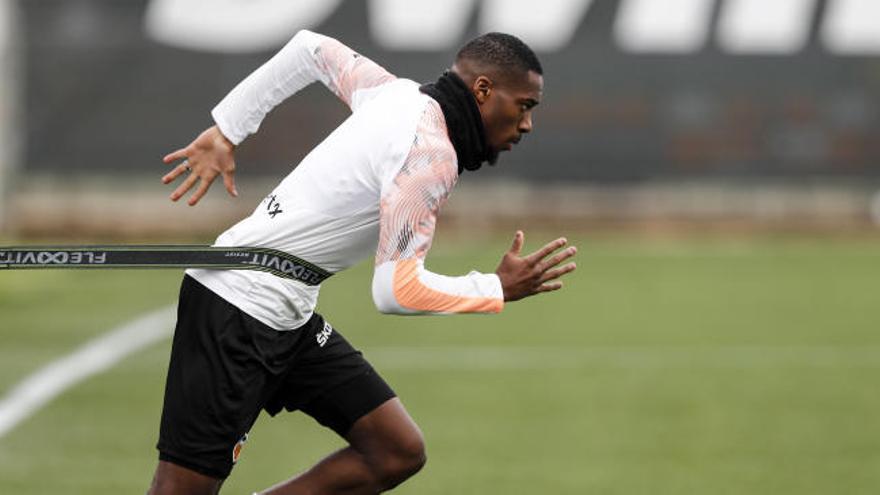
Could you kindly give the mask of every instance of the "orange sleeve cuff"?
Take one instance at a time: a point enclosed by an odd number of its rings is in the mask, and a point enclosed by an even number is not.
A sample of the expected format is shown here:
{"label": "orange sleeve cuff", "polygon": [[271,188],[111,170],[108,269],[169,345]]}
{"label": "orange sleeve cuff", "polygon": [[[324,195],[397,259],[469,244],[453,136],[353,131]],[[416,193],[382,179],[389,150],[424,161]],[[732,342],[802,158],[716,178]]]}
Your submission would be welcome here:
{"label": "orange sleeve cuff", "polygon": [[394,296],[399,305],[409,310],[448,313],[498,313],[502,311],[504,303],[503,298],[473,297],[449,294],[432,288],[422,283],[418,275],[420,266],[417,258],[398,261],[394,269],[393,284],[392,284]]}

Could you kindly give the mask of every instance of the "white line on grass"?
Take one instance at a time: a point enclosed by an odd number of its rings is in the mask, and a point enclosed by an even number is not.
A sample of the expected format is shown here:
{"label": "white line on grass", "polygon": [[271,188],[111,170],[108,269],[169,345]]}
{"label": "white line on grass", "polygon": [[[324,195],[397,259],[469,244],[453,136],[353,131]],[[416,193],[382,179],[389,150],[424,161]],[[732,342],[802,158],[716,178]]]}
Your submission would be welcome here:
{"label": "white line on grass", "polygon": [[19,383],[0,399],[0,438],[47,403],[71,387],[84,380],[113,366],[127,356],[171,335],[173,331],[176,304],[147,313],[88,342],[72,353],[47,365],[32,374]]}

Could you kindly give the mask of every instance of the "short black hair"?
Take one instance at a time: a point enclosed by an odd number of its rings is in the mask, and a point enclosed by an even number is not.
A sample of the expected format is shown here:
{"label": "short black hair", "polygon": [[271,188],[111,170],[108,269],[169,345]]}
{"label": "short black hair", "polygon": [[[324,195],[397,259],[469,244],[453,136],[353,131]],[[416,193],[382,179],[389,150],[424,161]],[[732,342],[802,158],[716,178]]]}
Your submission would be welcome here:
{"label": "short black hair", "polygon": [[539,60],[531,48],[516,36],[498,32],[491,32],[480,36],[468,42],[459,50],[456,56],[456,61],[465,60],[471,60],[505,69],[517,69],[523,72],[532,71],[543,75],[543,70]]}

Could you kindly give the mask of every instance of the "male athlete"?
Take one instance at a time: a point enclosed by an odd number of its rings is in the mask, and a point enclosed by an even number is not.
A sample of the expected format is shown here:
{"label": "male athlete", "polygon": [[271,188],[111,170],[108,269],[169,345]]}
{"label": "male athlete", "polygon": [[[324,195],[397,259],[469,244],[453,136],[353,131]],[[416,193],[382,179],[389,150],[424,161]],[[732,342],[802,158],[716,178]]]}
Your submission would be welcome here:
{"label": "male athlete", "polygon": [[[235,146],[257,130],[265,115],[276,105],[312,82],[321,81],[351,108],[352,114],[309,154],[249,216],[219,236],[217,246],[255,246],[279,249],[334,274],[374,254],[373,298],[380,312],[403,314],[498,313],[506,302],[562,288],[559,277],[576,269],[574,263],[562,264],[577,251],[561,237],[528,256],[519,255],[525,238],[520,230],[494,274],[471,273],[454,278],[426,271],[424,261],[432,241],[438,212],[462,172],[496,161],[501,151],[508,150],[532,129],[532,111],[542,97],[542,68],[536,56],[522,41],[510,35],[490,33],[467,43],[458,53],[453,66],[433,84],[422,85],[393,75],[334,39],[302,30],[275,56],[240,83],[211,111],[215,123],[188,146],[164,157],[166,164],[185,159],[161,180],[167,184],[188,173],[170,197],[175,202],[200,181],[188,204],[195,205],[220,174],[230,195],[237,196],[233,179]],[[364,358],[314,310],[320,286],[261,272],[189,269],[182,284],[158,442],[159,460],[149,494],[216,494],[233,467],[247,433],[262,409],[274,416],[283,409],[303,411],[347,440],[349,446],[332,454],[307,471],[264,492],[274,494],[375,494],[393,488],[420,470],[426,459],[422,434],[392,390]]]}

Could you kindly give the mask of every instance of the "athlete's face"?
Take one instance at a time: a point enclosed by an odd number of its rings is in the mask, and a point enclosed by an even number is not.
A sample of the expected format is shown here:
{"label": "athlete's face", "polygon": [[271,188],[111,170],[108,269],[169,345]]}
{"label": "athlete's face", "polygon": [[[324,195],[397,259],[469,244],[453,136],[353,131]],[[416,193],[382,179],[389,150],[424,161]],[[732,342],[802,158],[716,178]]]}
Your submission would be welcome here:
{"label": "athlete's face", "polygon": [[528,71],[523,76],[492,80],[487,76],[478,76],[472,87],[479,106],[486,134],[487,142],[491,150],[491,163],[495,162],[500,152],[509,150],[520,141],[523,135],[531,131],[533,127],[532,113],[535,106],[540,103],[543,89],[543,76],[533,71]]}

